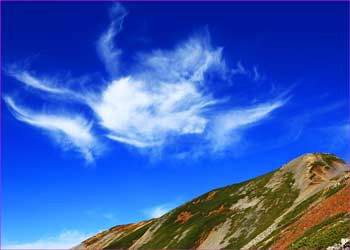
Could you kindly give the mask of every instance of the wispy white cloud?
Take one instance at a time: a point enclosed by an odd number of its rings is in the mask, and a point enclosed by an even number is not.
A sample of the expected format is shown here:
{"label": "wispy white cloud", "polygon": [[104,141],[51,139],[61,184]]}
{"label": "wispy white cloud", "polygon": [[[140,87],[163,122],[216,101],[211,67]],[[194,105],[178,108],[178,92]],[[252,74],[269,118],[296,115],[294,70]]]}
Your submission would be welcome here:
{"label": "wispy white cloud", "polygon": [[166,203],[164,204],[162,204],[146,209],[144,212],[148,218],[158,218],[165,214],[175,207],[175,205],[174,204]]}
{"label": "wispy white cloud", "polygon": [[6,69],[7,76],[8,75],[25,84],[33,88],[41,90],[48,93],[57,94],[67,94],[68,91],[61,87],[56,87],[57,83],[54,83],[54,79],[44,78],[40,79],[36,77],[31,73],[25,70],[15,69],[17,68],[13,67],[7,70]]}
{"label": "wispy white cloud", "polygon": [[85,81],[84,77],[78,79],[70,78],[64,79],[56,76],[40,76],[35,73],[19,67],[19,65],[13,64],[8,66],[5,72],[6,75],[15,79],[19,82],[26,86],[31,88],[53,96],[60,97],[65,100],[69,100],[82,103],[90,103],[94,99],[94,95],[90,92],[79,90],[81,91],[74,91],[67,87],[64,83],[69,83],[73,82],[77,83],[81,83]]}
{"label": "wispy white cloud", "polygon": [[102,214],[102,217],[107,220],[111,221],[115,221],[116,220],[116,216],[114,214],[110,213],[106,213]]}
{"label": "wispy white cloud", "polygon": [[109,221],[115,223],[118,221],[118,218],[116,214],[112,212],[108,211],[103,211],[100,209],[92,208],[90,208],[83,211],[83,212],[89,219],[90,220],[97,220],[99,221],[104,220]]}
{"label": "wispy white cloud", "polygon": [[100,98],[90,106],[95,112],[101,124],[108,132],[107,137],[114,140],[140,148],[162,146],[169,137],[190,134],[203,134],[209,121],[205,114],[206,109],[214,105],[219,101],[212,98],[210,94],[205,94],[205,74],[214,71],[224,76],[226,65],[222,58],[222,48],[215,48],[211,45],[209,33],[205,31],[197,34],[181,43],[173,49],[163,50],[159,49],[149,53],[138,54],[135,69],[127,77],[116,79],[109,84],[101,94]]}
{"label": "wispy white cloud", "polygon": [[350,125],[348,121],[332,121],[330,125],[315,127],[312,128],[313,132],[317,133],[310,133],[306,135],[309,141],[319,141],[319,145],[327,150],[335,151],[343,149],[346,149],[348,154],[350,153],[349,147]]}
{"label": "wispy white cloud", "polygon": [[[115,39],[122,29],[124,19],[128,12],[119,4],[114,4],[111,10],[111,22],[108,28],[98,40],[97,49],[100,57],[111,77],[109,82],[101,84],[101,89],[97,91],[85,92],[74,91],[63,85],[60,80],[53,77],[39,77],[25,70],[14,70],[8,74],[27,86],[55,96],[60,96],[62,100],[69,98],[87,106],[93,111],[90,120],[96,122],[104,132],[103,136],[114,141],[141,149],[161,148],[174,138],[186,135],[197,136],[199,144],[206,140],[215,151],[232,146],[234,141],[238,140],[243,132],[242,128],[253,125],[269,117],[270,113],[281,107],[285,104],[285,98],[281,97],[274,102],[268,103],[255,102],[255,106],[222,109],[219,105],[229,99],[224,96],[220,99],[216,98],[207,81],[207,76],[213,73],[225,79],[229,71],[223,56],[223,48],[212,45],[208,30],[197,33],[170,49],[155,49],[148,53],[136,53],[136,61],[130,71],[119,75],[121,62],[120,58],[121,50],[115,46]],[[37,114],[17,106],[11,98],[5,98],[17,119],[55,134],[63,134],[65,140],[61,140],[64,146],[68,145],[78,150],[88,161],[92,161],[96,153],[96,140],[92,132],[92,122],[87,122],[83,117],[69,116],[62,114]],[[231,74],[246,74],[251,78],[258,79],[261,75],[255,67],[253,71],[245,69],[242,64],[238,63],[236,69],[231,70]]]}
{"label": "wispy white cloud", "polygon": [[234,68],[230,69],[232,70],[230,71],[232,76],[236,76],[239,75],[244,76],[248,78],[253,82],[257,82],[265,80],[265,76],[260,72],[256,66],[252,67],[253,68],[248,68],[245,66],[239,61]]}
{"label": "wispy white cloud", "polygon": [[110,84],[102,94],[101,99],[92,106],[98,116],[101,125],[109,130],[108,137],[111,139],[130,144],[137,147],[150,147],[160,145],[171,135],[200,134],[204,132],[207,123],[207,119],[203,114],[204,109],[216,103],[213,99],[203,94],[192,84],[188,82],[179,83],[175,84],[171,83],[165,83],[153,86],[149,83],[129,77],[116,80]]}
{"label": "wispy white cloud", "polygon": [[121,50],[115,46],[115,39],[117,35],[121,32],[123,26],[124,18],[126,17],[127,13],[126,9],[122,5],[118,3],[114,3],[110,11],[110,15],[112,20],[107,30],[102,34],[97,43],[97,51],[99,55],[101,60],[104,64],[107,71],[112,77],[116,77],[118,75],[119,71]]}
{"label": "wispy white cloud", "polygon": [[273,102],[260,104],[250,107],[241,108],[233,109],[218,115],[213,119],[213,122],[209,132],[208,133],[208,138],[211,142],[212,149],[215,151],[220,151],[233,144],[239,141],[241,137],[242,128],[243,129],[249,126],[255,125],[260,122],[269,117],[272,112],[277,109],[284,105],[285,100],[278,100]]}
{"label": "wispy white cloud", "polygon": [[188,81],[194,83],[202,82],[208,71],[213,70],[222,74],[226,74],[226,64],[222,57],[223,48],[219,47],[213,48],[208,30],[204,30],[201,32],[194,35],[177,46],[173,49],[169,50],[165,50],[157,49],[150,53],[138,54],[138,60],[140,64],[139,68],[141,72],[138,72],[143,79],[154,81],[156,80],[170,82],[179,82]]}
{"label": "wispy white cloud", "polygon": [[247,69],[243,66],[241,62],[239,62],[241,61],[237,62],[236,67],[232,68],[231,70],[231,74],[234,75],[247,75],[248,73]]}
{"label": "wispy white cloud", "polygon": [[91,131],[92,123],[77,115],[58,115],[41,113],[37,113],[18,106],[11,97],[5,95],[4,99],[15,118],[30,125],[43,129],[49,132],[63,148],[75,148],[81,153],[88,162],[90,162],[94,160],[95,149],[97,149],[97,141]]}
{"label": "wispy white cloud", "polygon": [[257,67],[253,67],[253,74],[252,72],[253,76],[252,77],[253,81],[257,82],[258,81],[264,80],[264,76],[258,71]]}
{"label": "wispy white cloud", "polygon": [[44,237],[36,241],[19,243],[18,242],[5,244],[2,249],[69,249],[77,245],[84,240],[93,235],[94,234],[89,234],[83,233],[77,230],[63,230],[61,233],[55,236]]}

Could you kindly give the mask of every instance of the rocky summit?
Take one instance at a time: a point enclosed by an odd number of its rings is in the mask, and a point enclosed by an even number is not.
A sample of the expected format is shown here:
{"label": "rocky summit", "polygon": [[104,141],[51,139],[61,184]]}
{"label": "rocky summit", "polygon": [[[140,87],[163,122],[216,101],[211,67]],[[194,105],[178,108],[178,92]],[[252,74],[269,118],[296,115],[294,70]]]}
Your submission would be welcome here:
{"label": "rocky summit", "polygon": [[348,240],[350,233],[350,218],[349,169],[343,160],[332,154],[313,153],[304,155],[293,160],[274,171],[247,181],[213,190],[194,199],[176,208],[159,218],[132,224],[115,226],[84,241],[73,249],[243,249],[341,249],[349,246]]}

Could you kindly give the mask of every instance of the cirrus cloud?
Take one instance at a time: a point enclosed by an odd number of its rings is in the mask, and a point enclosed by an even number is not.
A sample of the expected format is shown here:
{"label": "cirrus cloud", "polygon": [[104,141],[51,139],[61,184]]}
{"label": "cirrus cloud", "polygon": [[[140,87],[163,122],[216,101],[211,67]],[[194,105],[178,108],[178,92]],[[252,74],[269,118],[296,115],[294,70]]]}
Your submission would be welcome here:
{"label": "cirrus cloud", "polygon": [[51,134],[60,145],[67,149],[73,148],[83,155],[86,161],[91,162],[94,160],[95,150],[97,147],[97,141],[91,131],[92,123],[77,115],[63,115],[61,114],[57,115],[34,112],[25,108],[18,106],[11,97],[7,96],[4,99],[15,118],[30,125],[43,129]]}
{"label": "cirrus cloud", "polygon": [[258,123],[269,117],[272,112],[277,109],[284,105],[286,100],[276,100],[278,101],[269,102],[261,104],[256,105],[252,107],[239,108],[230,110],[222,114],[217,115],[213,120],[213,123],[208,134],[208,138],[211,142],[212,147],[214,151],[222,151],[228,146],[234,143],[239,141],[241,136],[241,130],[250,126],[256,125]]}
{"label": "cirrus cloud", "polygon": [[[97,52],[111,79],[107,83],[101,82],[97,91],[83,91],[73,90],[54,77],[41,77],[18,67],[10,67],[11,71],[4,72],[9,76],[29,87],[40,92],[51,94],[43,96],[44,100],[53,96],[62,101],[71,100],[71,109],[75,109],[74,102],[85,105],[92,111],[89,117],[68,115],[52,112],[41,114],[19,106],[14,99],[6,95],[4,99],[15,118],[30,125],[41,128],[55,135],[62,135],[60,142],[65,148],[72,148],[79,152],[89,162],[93,161],[98,154],[98,142],[105,138],[140,149],[155,148],[161,148],[175,138],[180,138],[184,136],[192,136],[196,139],[198,144],[208,143],[213,152],[222,151],[238,142],[246,129],[258,124],[269,117],[271,113],[285,105],[288,98],[282,97],[278,98],[274,97],[269,102],[259,102],[243,107],[230,107],[226,104],[224,109],[221,104],[234,97],[228,93],[225,97],[216,98],[213,90],[209,88],[207,77],[213,73],[225,80],[228,74],[243,74],[247,72],[239,62],[236,70],[228,70],[227,64],[223,58],[223,47],[213,47],[208,30],[199,32],[170,49],[153,49],[149,52],[135,53],[137,60],[129,71],[120,72],[122,62],[120,58],[122,50],[115,45],[115,38],[121,32],[127,12],[121,4],[114,4],[111,10],[111,21],[107,30],[102,34],[97,43]],[[99,127],[99,133],[93,131],[94,127]],[[260,80],[256,76],[254,81]]]}
{"label": "cirrus cloud", "polygon": [[202,114],[205,108],[214,105],[216,101],[204,95],[192,84],[186,82],[174,84],[170,83],[165,83],[149,88],[149,83],[129,77],[113,81],[102,94],[101,99],[96,102],[92,107],[100,120],[100,124],[109,131],[107,136],[111,139],[130,144],[139,147],[150,147],[163,144],[167,137],[172,135],[195,134],[200,134],[204,132],[208,119]]}

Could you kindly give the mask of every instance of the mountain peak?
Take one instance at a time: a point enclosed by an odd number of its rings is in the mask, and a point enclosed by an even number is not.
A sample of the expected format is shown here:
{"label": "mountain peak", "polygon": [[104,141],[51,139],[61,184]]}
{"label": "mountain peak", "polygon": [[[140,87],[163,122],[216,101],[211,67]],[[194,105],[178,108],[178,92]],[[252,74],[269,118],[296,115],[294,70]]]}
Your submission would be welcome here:
{"label": "mountain peak", "polygon": [[327,153],[309,153],[301,156],[282,166],[280,169],[283,172],[288,172],[293,174],[295,181],[295,186],[299,189],[301,198],[305,198],[310,196],[322,189],[332,186],[337,180],[345,178],[348,174],[348,167],[345,161],[333,154]]}
{"label": "mountain peak", "polygon": [[[244,182],[213,190],[194,199],[173,210],[159,218],[143,222],[115,227],[101,233],[83,242],[77,249],[109,249],[124,248],[135,249],[144,248],[211,249],[231,248],[236,249],[265,249],[270,247],[279,249],[292,248],[325,248],[334,244],[350,234],[350,222],[348,202],[350,198],[348,187],[349,172],[345,162],[333,154],[321,153],[311,153],[302,155],[272,172]],[[317,232],[322,232],[326,235],[331,235],[324,238],[319,238]]]}

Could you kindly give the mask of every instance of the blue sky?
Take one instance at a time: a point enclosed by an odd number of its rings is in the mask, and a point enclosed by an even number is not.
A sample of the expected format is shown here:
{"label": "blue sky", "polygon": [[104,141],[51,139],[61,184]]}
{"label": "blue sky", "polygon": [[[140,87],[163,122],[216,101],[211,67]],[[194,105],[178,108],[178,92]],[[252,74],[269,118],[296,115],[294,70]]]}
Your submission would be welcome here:
{"label": "blue sky", "polygon": [[275,169],[302,154],[312,152],[332,152],[347,160],[349,156],[347,141],[348,66],[348,7],[346,2],[324,3],[193,3],[126,3],[122,4],[65,2],[59,3],[17,3],[4,2],[2,11],[3,35],[2,126],[2,183],[2,241],[5,246],[23,248],[48,247],[69,247],[90,235],[118,224],[134,222],[158,216],[176,206],[214,188],[246,180]]}

